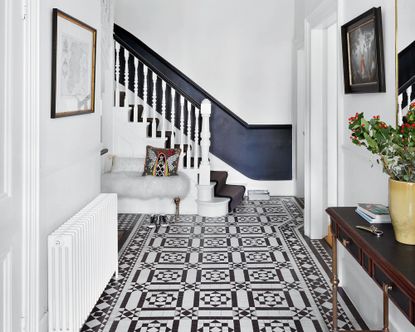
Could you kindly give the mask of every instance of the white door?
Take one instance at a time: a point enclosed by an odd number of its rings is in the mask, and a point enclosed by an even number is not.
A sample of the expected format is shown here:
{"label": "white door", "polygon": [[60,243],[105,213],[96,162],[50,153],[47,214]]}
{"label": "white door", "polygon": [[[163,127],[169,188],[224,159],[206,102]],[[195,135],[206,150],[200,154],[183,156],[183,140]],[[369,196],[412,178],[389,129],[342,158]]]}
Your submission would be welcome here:
{"label": "white door", "polygon": [[0,332],[16,332],[21,330],[22,302],[22,246],[23,240],[22,235],[23,203],[22,187],[23,145],[23,52],[23,41],[24,22],[22,16],[22,2],[14,0],[0,0]]}

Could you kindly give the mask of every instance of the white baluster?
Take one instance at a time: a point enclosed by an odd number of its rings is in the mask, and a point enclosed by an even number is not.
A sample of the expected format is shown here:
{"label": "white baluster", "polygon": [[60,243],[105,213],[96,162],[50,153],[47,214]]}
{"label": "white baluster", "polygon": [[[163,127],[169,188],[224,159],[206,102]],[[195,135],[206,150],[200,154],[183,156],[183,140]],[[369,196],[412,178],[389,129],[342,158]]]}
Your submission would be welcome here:
{"label": "white baluster", "polygon": [[202,121],[201,142],[201,148],[202,158],[200,166],[199,175],[199,185],[210,185],[210,163],[209,158],[210,138],[211,134],[210,133],[210,124],[211,104],[209,100],[206,99],[202,101],[201,110]]}
{"label": "white baluster", "polygon": [[166,82],[164,81],[162,81],[162,111],[161,128],[161,132],[162,130],[161,136],[164,140],[165,138],[165,129],[166,111]]}
{"label": "white baluster", "polygon": [[133,120],[134,122],[138,122],[139,118],[138,113],[138,62],[139,64],[138,58],[135,58],[134,56],[134,65],[135,69],[134,78],[134,95]]}
{"label": "white baluster", "polygon": [[400,94],[398,97],[398,113],[397,117],[398,122],[398,126],[401,126],[403,123],[403,115],[402,108],[403,98],[403,94]]}
{"label": "white baluster", "polygon": [[151,137],[156,137],[156,111],[157,95],[156,86],[157,80],[157,76],[153,71],[152,78],[153,82],[152,101],[152,133]]}
{"label": "white baluster", "polygon": [[129,64],[128,66],[129,53],[127,49],[124,49],[125,66],[124,75],[125,94],[124,105],[124,107],[128,107],[128,101],[129,83]]}
{"label": "white baluster", "polygon": [[144,79],[143,88],[143,99],[144,103],[143,108],[143,123],[147,125],[148,111],[148,83],[147,79],[149,71],[149,68],[145,65],[143,63],[143,75]]}
{"label": "white baluster", "polygon": [[176,93],[174,89],[172,87],[171,90],[171,133],[170,148],[174,148],[175,142],[175,97]]}
{"label": "white baluster", "polygon": [[199,112],[200,112],[198,108],[196,106],[195,108],[195,125],[194,144],[194,167],[197,168],[199,167]]}
{"label": "white baluster", "polygon": [[182,154],[183,156],[184,138],[184,105],[185,105],[183,96],[180,96],[180,102],[181,106],[180,113],[180,148],[182,152],[181,156]]}
{"label": "white baluster", "polygon": [[407,98],[408,102],[408,110],[409,110],[411,102],[412,102],[412,99],[411,98],[413,90],[412,85],[410,85],[406,91],[408,99]]}
{"label": "white baluster", "polygon": [[191,110],[192,106],[189,100],[187,103],[188,118],[187,119],[187,152],[186,156],[187,160],[187,168],[190,168],[191,164]]}
{"label": "white baluster", "polygon": [[115,42],[115,52],[116,50],[115,59],[115,106],[118,107],[120,106],[120,91],[119,87],[120,71],[120,44],[117,42]]}

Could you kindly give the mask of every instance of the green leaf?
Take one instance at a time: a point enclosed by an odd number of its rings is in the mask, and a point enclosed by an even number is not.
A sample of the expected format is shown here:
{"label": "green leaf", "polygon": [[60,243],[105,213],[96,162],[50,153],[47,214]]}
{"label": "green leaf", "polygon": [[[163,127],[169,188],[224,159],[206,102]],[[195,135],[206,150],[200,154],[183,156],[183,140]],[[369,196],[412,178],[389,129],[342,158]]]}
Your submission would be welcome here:
{"label": "green leaf", "polygon": [[368,134],[364,133],[364,136],[369,146],[372,150],[372,152],[377,152],[378,150],[378,146],[375,140],[371,138]]}
{"label": "green leaf", "polygon": [[368,131],[369,129],[369,123],[366,119],[362,118],[361,121],[361,125],[365,125],[364,126]]}

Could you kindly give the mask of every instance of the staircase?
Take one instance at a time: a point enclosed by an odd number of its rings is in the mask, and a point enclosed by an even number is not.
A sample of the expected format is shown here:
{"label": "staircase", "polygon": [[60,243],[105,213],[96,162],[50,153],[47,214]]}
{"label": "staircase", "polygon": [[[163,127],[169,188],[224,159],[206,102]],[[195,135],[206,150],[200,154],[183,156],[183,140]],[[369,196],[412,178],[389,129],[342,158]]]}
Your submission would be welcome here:
{"label": "staircase", "polygon": [[[225,169],[229,171],[229,177],[252,188],[262,188],[264,181],[292,181],[293,129],[291,124],[249,124],[228,108],[184,73],[174,66],[131,33],[116,24],[114,24],[114,39],[122,45],[126,46],[130,53],[137,57],[150,68],[155,68],[158,76],[163,78],[166,82],[195,105],[200,105],[205,98],[211,102],[211,115],[209,120],[212,128],[209,151],[212,158],[211,163],[215,169]],[[135,71],[133,63],[130,59],[129,69],[130,73],[129,89],[134,92],[134,78],[131,74]],[[138,94],[143,100],[143,80],[139,77],[138,84]],[[162,96],[162,88],[160,80],[156,85],[158,96]],[[148,80],[148,92],[150,97],[153,85],[151,80]],[[157,107],[160,111],[162,98],[157,98]],[[180,129],[179,116],[176,116],[176,127]],[[141,75],[143,71],[141,61],[138,65],[138,69]],[[123,66],[124,56],[123,53],[120,57],[120,65]],[[180,103],[176,99],[176,109],[180,109]],[[124,77],[122,74],[119,80],[123,85]],[[273,165],[268,167],[258,167],[258,165]],[[167,99],[167,108],[170,104],[169,98]]]}
{"label": "staircase", "polygon": [[234,209],[242,200],[245,192],[245,186],[234,186],[226,183],[227,172],[212,172],[209,159],[211,102],[205,98],[200,105],[194,101],[160,75],[157,69],[145,63],[145,59],[140,59],[131,52],[127,45],[115,40],[115,71],[113,125],[113,154],[128,157],[144,157],[145,147],[149,145],[165,148],[180,148],[182,152],[178,170],[185,173],[197,187],[197,196],[194,201],[197,206],[197,213],[202,216],[211,217],[223,216]]}

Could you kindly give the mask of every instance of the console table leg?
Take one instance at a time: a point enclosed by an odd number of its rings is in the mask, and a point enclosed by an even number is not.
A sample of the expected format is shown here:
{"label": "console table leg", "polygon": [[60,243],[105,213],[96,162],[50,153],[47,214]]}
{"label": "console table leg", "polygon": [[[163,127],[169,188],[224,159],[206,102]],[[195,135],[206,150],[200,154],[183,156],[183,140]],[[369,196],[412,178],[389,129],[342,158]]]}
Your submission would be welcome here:
{"label": "console table leg", "polygon": [[391,286],[387,284],[383,284],[383,320],[384,324],[383,331],[385,332],[389,332],[389,301],[388,303],[389,297],[389,291],[393,290]]}
{"label": "console table leg", "polygon": [[333,233],[331,237],[332,241],[332,316],[333,332],[334,332],[338,331],[337,316],[338,316],[337,309],[337,295],[338,287],[337,266],[337,241]]}

